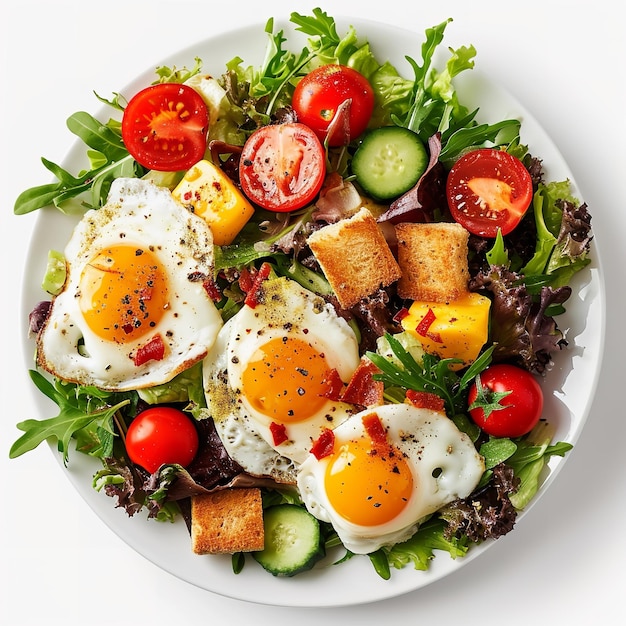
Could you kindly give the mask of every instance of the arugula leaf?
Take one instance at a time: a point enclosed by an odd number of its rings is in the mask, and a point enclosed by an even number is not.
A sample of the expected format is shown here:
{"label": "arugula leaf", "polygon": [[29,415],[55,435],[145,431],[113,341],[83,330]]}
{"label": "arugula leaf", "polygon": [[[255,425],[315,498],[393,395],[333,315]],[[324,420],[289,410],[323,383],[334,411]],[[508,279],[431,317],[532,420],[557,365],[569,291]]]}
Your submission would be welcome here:
{"label": "arugula leaf", "polygon": [[[82,442],[87,441],[87,429],[92,427],[91,436],[95,436],[95,429],[100,428],[102,432],[113,434],[112,420],[115,414],[122,408],[131,404],[132,394],[109,394],[90,387],[82,387],[57,380],[54,384],[37,371],[30,370],[31,379],[41,392],[55,402],[61,411],[53,418],[42,420],[28,419],[17,424],[17,428],[25,433],[12,444],[9,454],[10,458],[15,458],[35,448],[45,440],[56,439],[65,464],[67,463],[69,454],[69,442],[77,434],[82,434]],[[108,450],[110,446],[104,445],[88,446],[92,450]],[[116,402],[112,405],[102,401],[105,398],[114,398]]]}
{"label": "arugula leaf", "polygon": [[83,204],[94,209],[104,203],[113,180],[120,177],[139,177],[145,173],[145,169],[130,156],[123,143],[118,121],[112,120],[103,124],[87,112],[76,112],[67,121],[68,129],[85,143],[89,150],[87,154],[91,163],[91,169],[81,172],[75,176],[60,166],[42,157],[43,165],[56,177],[58,182],[33,187],[22,192],[15,201],[14,210],[15,215],[22,215],[46,206],[52,205],[63,211],[68,201],[91,191],[90,201]]}
{"label": "arugula leaf", "polygon": [[434,393],[444,399],[445,403],[446,413],[451,416],[464,411],[465,407],[464,393],[468,386],[478,373],[490,364],[493,347],[488,348],[461,376],[454,371],[450,369],[449,365],[458,361],[454,359],[440,359],[432,355],[423,354],[420,363],[406,350],[398,339],[390,334],[385,334],[384,337],[394,355],[395,359],[389,359],[375,352],[367,352],[366,356],[382,371],[374,377],[384,382],[386,386]]}

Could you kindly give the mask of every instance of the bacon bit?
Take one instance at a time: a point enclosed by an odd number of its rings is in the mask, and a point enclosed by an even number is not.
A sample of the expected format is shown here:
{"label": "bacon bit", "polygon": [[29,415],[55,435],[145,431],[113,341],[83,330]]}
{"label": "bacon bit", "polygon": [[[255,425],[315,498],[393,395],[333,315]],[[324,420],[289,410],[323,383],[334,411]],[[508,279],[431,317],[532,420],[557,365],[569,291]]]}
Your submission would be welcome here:
{"label": "bacon bit", "polygon": [[439,333],[431,333],[429,330],[436,317],[432,309],[430,307],[428,311],[417,326],[416,331],[419,335],[429,338],[435,342],[440,343],[444,343]]}
{"label": "bacon bit", "polygon": [[337,370],[334,368],[327,372],[322,383],[325,389],[325,391],[319,395],[333,401],[341,401],[342,392],[344,387],[343,382]]}
{"label": "bacon bit", "polygon": [[151,360],[159,361],[163,359],[165,354],[165,345],[160,334],[156,334],[152,339],[142,346],[138,348],[133,359],[134,365],[138,367]]}
{"label": "bacon bit", "polygon": [[258,298],[262,282],[268,278],[272,267],[266,262],[253,274],[249,271],[242,272],[239,280],[239,284],[242,290],[246,293],[246,297],[244,303],[254,309],[259,302]]}
{"label": "bacon bit", "polygon": [[329,429],[323,429],[319,437],[313,444],[310,451],[315,457],[318,460],[330,455],[334,449],[335,439],[334,432]]}
{"label": "bacon bit", "polygon": [[393,320],[395,323],[399,323],[405,318],[409,315],[409,310],[405,307],[403,307],[394,315]]}
{"label": "bacon bit", "polygon": [[362,422],[367,433],[372,442],[376,445],[379,445],[387,443],[387,433],[377,413],[372,413],[362,417]]}
{"label": "bacon bit", "polygon": [[342,401],[367,407],[376,406],[380,406],[383,402],[384,382],[374,380],[374,375],[380,373],[379,369],[371,360],[364,356],[357,367],[341,397]]}
{"label": "bacon bit", "polygon": [[217,284],[214,280],[210,278],[206,278],[203,282],[203,287],[210,299],[214,302],[219,302],[222,298],[222,294]]}
{"label": "bacon bit", "polygon": [[275,447],[283,443],[288,440],[286,428],[284,424],[280,424],[273,421],[270,425],[270,430],[273,440]]}
{"label": "bacon bit", "polygon": [[417,408],[423,408],[445,413],[445,404],[444,399],[434,393],[412,390],[407,390],[405,395],[406,399],[409,403]]}

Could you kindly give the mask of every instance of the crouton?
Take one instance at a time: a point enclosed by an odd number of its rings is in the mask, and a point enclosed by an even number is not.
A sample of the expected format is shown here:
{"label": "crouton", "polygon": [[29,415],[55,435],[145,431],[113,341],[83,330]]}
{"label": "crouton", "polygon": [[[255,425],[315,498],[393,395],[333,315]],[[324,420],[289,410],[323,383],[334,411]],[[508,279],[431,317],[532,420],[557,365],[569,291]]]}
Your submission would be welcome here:
{"label": "crouton", "polygon": [[418,301],[447,302],[454,300],[467,293],[469,276],[468,265],[468,231],[458,223],[403,223],[396,225],[398,263],[403,274],[398,282],[398,293],[401,298]]}
{"label": "crouton", "polygon": [[368,209],[362,208],[351,217],[324,227],[309,236],[308,243],[327,279],[331,285],[341,306],[347,309],[355,305],[362,299],[391,284],[400,278],[401,273],[397,262],[376,220]]}
{"label": "crouton", "polygon": [[261,493],[259,488],[232,488],[191,497],[191,533],[192,551],[196,554],[229,554],[240,552],[258,551],[264,549],[264,532]]}

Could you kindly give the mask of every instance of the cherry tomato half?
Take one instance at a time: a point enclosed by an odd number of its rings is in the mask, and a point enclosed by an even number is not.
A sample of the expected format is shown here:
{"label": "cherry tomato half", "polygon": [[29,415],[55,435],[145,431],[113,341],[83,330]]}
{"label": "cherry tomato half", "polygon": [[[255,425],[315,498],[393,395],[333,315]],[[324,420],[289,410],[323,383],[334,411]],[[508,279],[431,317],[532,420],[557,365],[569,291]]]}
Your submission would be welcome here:
{"label": "cherry tomato half", "polygon": [[192,88],[186,85],[171,83],[163,83],[148,87],[139,92],[128,102],[123,115],[121,130],[123,140],[129,152],[138,163],[150,169],[162,171],[178,171],[188,169],[203,157],[207,146],[207,134],[209,122],[208,109],[202,97]]}
{"label": "cherry tomato half", "polygon": [[185,467],[191,463],[197,453],[199,442],[197,430],[191,419],[183,412],[171,407],[158,406],[147,409],[138,414],[130,424],[126,436],[126,449],[131,460],[151,473],[155,473],[162,464],[179,464]]}
{"label": "cherry tomato half", "polygon": [[507,364],[498,364],[487,367],[479,376],[480,386],[475,381],[470,388],[468,399],[469,413],[474,422],[489,435],[496,437],[518,437],[526,434],[534,428],[540,419],[543,409],[543,392],[538,382],[530,372],[519,367]]}
{"label": "cherry tomato half", "polygon": [[278,212],[287,212],[303,207],[312,201],[320,190],[325,177],[326,168],[325,151],[320,141],[310,128],[300,123],[286,123],[261,127],[248,138],[242,150],[239,168],[240,183],[244,194],[254,203],[266,209]]}
{"label": "cherry tomato half", "polygon": [[481,237],[496,237],[499,228],[503,235],[510,233],[518,224],[530,205],[533,195],[532,179],[528,171],[521,161],[505,151],[497,149],[479,149],[463,155],[452,167],[447,180],[447,194],[448,204],[453,218],[470,232]]}
{"label": "cherry tomato half", "polygon": [[317,68],[302,78],[295,88],[292,100],[292,106],[298,117],[298,121],[312,128],[322,142],[326,139],[329,127],[342,103],[350,99],[349,112],[346,125],[337,119],[337,126],[328,140],[328,146],[338,146],[345,145],[363,133],[369,123],[374,107],[374,92],[369,82],[362,74],[350,67],[337,64],[329,64]]}

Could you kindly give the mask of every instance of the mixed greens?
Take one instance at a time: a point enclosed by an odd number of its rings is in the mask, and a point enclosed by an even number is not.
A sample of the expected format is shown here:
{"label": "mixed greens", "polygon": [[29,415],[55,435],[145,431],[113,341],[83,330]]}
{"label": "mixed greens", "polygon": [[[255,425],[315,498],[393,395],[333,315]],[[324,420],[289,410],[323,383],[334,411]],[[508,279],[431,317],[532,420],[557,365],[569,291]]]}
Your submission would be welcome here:
{"label": "mixed greens", "polygon": [[[572,445],[553,441],[548,415],[529,435],[515,439],[486,437],[467,415],[467,392],[475,377],[492,362],[511,361],[541,376],[548,371],[554,353],[568,344],[556,321],[571,293],[571,278],[590,263],[591,219],[585,205],[573,196],[569,181],[545,181],[541,161],[522,144],[518,119],[479,122],[479,111],[466,108],[452,81],[457,75],[473,68],[476,51],[472,46],[452,49],[442,70],[434,64],[450,19],[426,30],[419,58],[406,57],[414,74],[405,79],[389,61],[382,61],[352,27],[339,36],[335,20],[319,8],[310,15],[291,14],[291,22],[308,40],[300,52],[290,51],[283,29],[275,32],[272,18],[266,23],[267,47],[261,65],[248,65],[238,56],[229,62],[218,80],[226,95],[220,106],[218,121],[211,128],[210,140],[228,156],[228,146],[241,146],[256,129],[288,116],[295,82],[314,68],[331,62],[351,66],[369,79],[377,99],[370,127],[396,125],[413,130],[437,157],[419,186],[390,206],[386,217],[425,215],[433,222],[440,216],[442,182],[446,171],[464,152],[480,146],[501,146],[522,160],[533,176],[534,194],[533,206],[514,233],[491,240],[470,237],[470,290],[488,294],[492,301],[490,344],[469,368],[454,372],[448,360],[422,353],[406,333],[398,332],[392,294],[378,294],[354,310],[343,312],[362,339],[362,350],[380,370],[387,402],[402,402],[407,389],[437,394],[444,400],[446,413],[474,442],[486,462],[486,472],[476,492],[468,499],[454,502],[426,521],[409,541],[368,555],[380,577],[389,578],[391,569],[411,565],[425,571],[436,550],[446,551],[454,558],[463,556],[471,546],[511,531],[517,515],[536,494],[547,461],[554,455],[564,456]],[[46,377],[34,369],[30,375],[37,388],[59,406],[59,415],[45,420],[30,419],[17,424],[23,435],[11,446],[10,457],[20,456],[47,440],[55,441],[66,464],[74,443],[77,451],[102,459],[103,468],[93,478],[94,487],[113,497],[131,516],[144,509],[152,519],[171,520],[187,513],[187,499],[201,488],[237,485],[241,471],[224,453],[210,420],[204,418],[205,400],[199,363],[161,387],[115,394]],[[273,214],[259,209],[233,244],[215,248],[216,283],[221,294],[218,305],[225,321],[237,312],[246,297],[239,280],[269,262],[273,276],[287,276],[330,300],[332,289],[307,252],[304,240],[319,218],[315,204],[288,214]],[[183,173],[149,171],[132,158],[123,143],[119,121],[114,117],[103,123],[84,111],[70,116],[67,127],[87,146],[88,168],[75,174],[46,159],[41,160],[57,181],[24,191],[16,200],[14,212],[19,215],[52,205],[63,211],[101,207],[106,200],[112,180],[122,177],[146,177],[172,189]],[[180,406],[197,418],[202,444],[191,466],[168,465],[151,475],[130,463],[124,447],[124,432],[142,406],[168,403]],[[187,82],[202,72],[202,61],[196,58],[192,69],[157,67],[155,82]],[[331,170],[351,181],[351,146],[326,151]],[[273,488],[265,493],[265,507],[278,502],[298,503],[297,492]],[[50,305],[44,300],[31,314],[31,330],[37,333]],[[109,99],[97,98],[119,114],[127,102],[121,93]],[[330,525],[322,524],[322,538],[327,550],[339,542]],[[236,164],[230,157],[219,159],[224,172],[232,171]],[[233,557],[235,572],[243,566],[243,555]]]}

